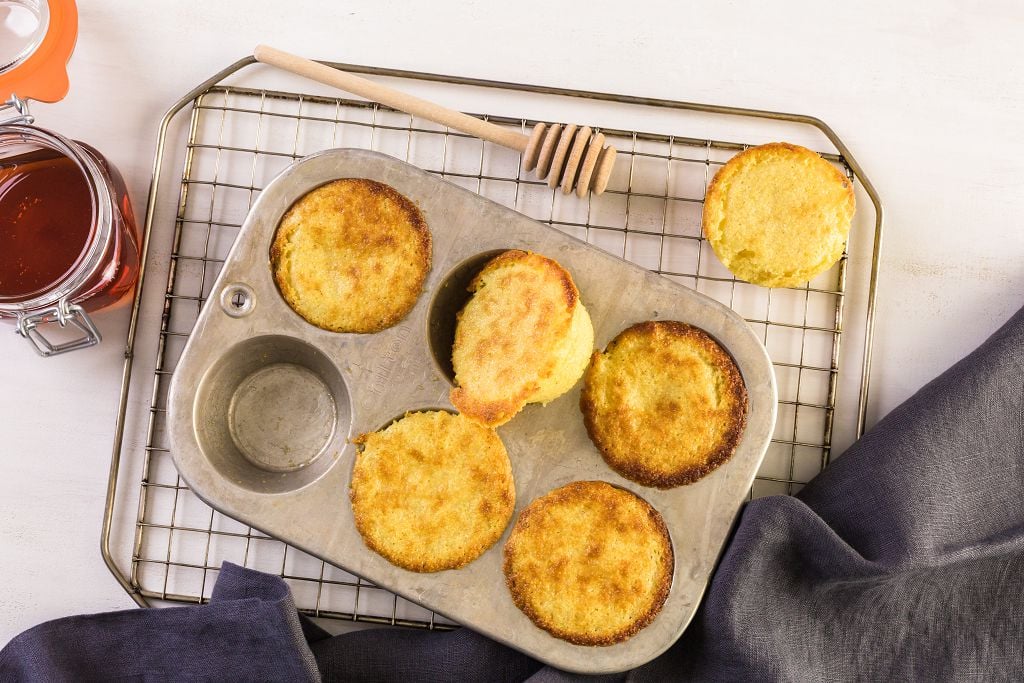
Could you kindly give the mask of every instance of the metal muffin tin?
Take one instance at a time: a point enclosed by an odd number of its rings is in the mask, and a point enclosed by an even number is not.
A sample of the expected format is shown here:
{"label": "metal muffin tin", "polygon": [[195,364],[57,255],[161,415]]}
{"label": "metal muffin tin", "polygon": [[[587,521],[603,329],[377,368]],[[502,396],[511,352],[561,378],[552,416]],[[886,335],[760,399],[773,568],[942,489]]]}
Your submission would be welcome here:
{"label": "metal muffin tin", "polygon": [[[692,618],[771,438],[776,416],[776,388],[771,363],[763,346],[742,318],[714,300],[391,157],[363,150],[336,148],[296,161],[263,190],[243,225],[183,353],[169,389],[169,427],[175,463],[192,490],[207,503],[226,514],[558,668],[579,673],[619,672],[648,662],[675,642]],[[729,351],[742,373],[749,395],[748,421],[735,455],[698,483],[667,490],[648,488],[624,479],[608,468],[587,436],[579,408],[580,384],[546,406],[532,405],[498,430],[513,463],[518,513],[535,498],[574,480],[603,480],[633,492],[657,508],[667,523],[675,553],[673,585],[662,611],[651,624],[626,642],[604,647],[572,645],[541,630],[515,607],[502,579],[502,549],[512,522],[500,541],[466,568],[423,575],[400,569],[367,548],[355,528],[348,491],[355,450],[351,438],[378,429],[410,410],[450,409],[450,354],[455,316],[468,297],[464,287],[491,255],[509,248],[531,250],[555,259],[571,272],[593,321],[596,345],[601,349],[624,328],[641,320],[681,320],[706,330]],[[400,324],[376,334],[341,334],[324,331],[304,321],[281,298],[272,279],[268,251],[279,220],[294,201],[318,185],[344,177],[370,178],[392,186],[419,206],[433,235],[433,265],[416,306]]]}

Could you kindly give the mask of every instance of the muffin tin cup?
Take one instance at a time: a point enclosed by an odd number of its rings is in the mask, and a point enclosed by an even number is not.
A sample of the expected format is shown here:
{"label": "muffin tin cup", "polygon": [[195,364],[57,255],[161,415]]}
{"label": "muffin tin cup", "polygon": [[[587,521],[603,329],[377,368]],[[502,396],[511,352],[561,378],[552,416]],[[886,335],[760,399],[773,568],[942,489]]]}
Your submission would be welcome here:
{"label": "muffin tin cup", "polygon": [[[592,674],[625,671],[651,660],[675,642],[691,620],[771,438],[776,416],[776,390],[771,362],[762,344],[741,317],[709,298],[391,157],[363,150],[339,149],[318,153],[295,162],[263,190],[247,218],[188,341],[169,389],[169,426],[174,462],[193,491],[213,508],[549,664],[568,671]],[[455,315],[468,296],[464,286],[492,253],[514,248],[534,251],[557,260],[572,274],[593,322],[597,347],[601,349],[623,329],[641,320],[680,320],[706,330],[731,354],[743,376],[749,396],[748,422],[736,452],[726,463],[697,483],[666,490],[648,488],[623,478],[608,468],[586,433],[579,407],[581,383],[546,406],[530,405],[498,431],[513,463],[517,501],[515,514],[501,540],[465,568],[425,574],[399,569],[366,547],[354,525],[348,490],[356,449],[351,439],[422,407],[450,409],[450,348]],[[519,512],[535,498],[575,480],[602,480],[633,492],[660,511],[668,527],[676,557],[672,588],[660,614],[634,637],[613,646],[578,646],[556,638],[535,626],[513,603],[502,575],[502,547]],[[285,303],[272,282],[269,247],[280,218],[296,199],[323,183],[345,177],[370,178],[392,186],[419,206],[433,235],[433,265],[420,298],[408,316],[394,327],[375,334],[336,334],[308,324]]]}

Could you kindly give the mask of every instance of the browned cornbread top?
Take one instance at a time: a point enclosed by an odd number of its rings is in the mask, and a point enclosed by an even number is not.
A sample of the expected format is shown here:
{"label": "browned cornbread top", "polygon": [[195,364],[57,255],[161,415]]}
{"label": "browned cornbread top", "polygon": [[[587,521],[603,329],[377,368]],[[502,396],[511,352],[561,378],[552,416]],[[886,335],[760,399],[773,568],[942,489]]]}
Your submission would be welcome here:
{"label": "browned cornbread top", "polygon": [[805,283],[837,262],[845,248],[855,207],[852,183],[833,165],[811,150],[787,143],[772,143],[749,149],[735,156],[717,172],[707,192],[703,212],[703,229],[717,256],[738,277],[752,283],[770,287],[796,286]]}
{"label": "browned cornbread top", "polygon": [[571,388],[582,374],[593,347],[593,331],[588,315],[579,300],[579,293],[569,273],[555,261],[539,254],[511,249],[489,261],[468,287],[473,296],[458,315],[452,358],[456,385],[450,393],[451,402],[460,412],[484,424],[498,426],[508,421],[529,402],[547,402]]}
{"label": "browned cornbread top", "polygon": [[577,481],[562,487],[534,500],[520,515],[504,548],[504,574],[514,602],[537,626],[564,640],[580,645],[610,645],[626,640],[653,621],[666,600],[671,585],[674,562],[672,546],[665,523],[658,511],[633,494],[600,481]]}
{"label": "browned cornbread top", "polygon": [[511,466],[504,446],[495,431],[461,416],[442,411],[410,413],[378,432],[363,435],[355,441],[364,446],[356,458],[349,490],[356,526],[368,546],[394,564],[413,571],[430,572],[461,567],[477,558],[500,538],[515,508],[515,492]]}
{"label": "browned cornbread top", "polygon": [[724,463],[734,453],[746,421],[747,395],[743,380],[733,360],[716,341],[698,328],[677,321],[651,321],[639,323],[621,332],[602,353],[596,351],[584,376],[581,405],[587,431],[609,466],[626,478],[648,486],[667,488],[696,481]]}
{"label": "browned cornbread top", "polygon": [[277,229],[270,252],[274,280],[287,303],[301,316],[312,324],[331,331],[364,333],[377,332],[395,324],[407,315],[416,303],[431,264],[431,236],[421,213],[411,201],[389,186],[373,180],[352,178],[333,181],[312,190],[295,202],[284,215]]}

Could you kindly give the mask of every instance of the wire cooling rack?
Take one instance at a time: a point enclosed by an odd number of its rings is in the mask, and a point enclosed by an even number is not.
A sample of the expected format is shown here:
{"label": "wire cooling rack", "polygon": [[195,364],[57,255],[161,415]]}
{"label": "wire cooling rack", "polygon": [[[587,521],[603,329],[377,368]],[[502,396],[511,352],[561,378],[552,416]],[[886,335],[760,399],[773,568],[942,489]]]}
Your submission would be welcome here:
{"label": "wire cooling rack", "polygon": [[[166,289],[157,297],[159,329],[144,348],[136,341],[137,323],[146,315],[141,294],[134,306],[103,534],[104,557],[117,578],[141,605],[156,600],[200,602],[208,599],[223,560],[281,575],[289,583],[299,609],[312,616],[434,629],[452,627],[446,619],[214,511],[190,491],[173,466],[164,428],[167,386],[185,343],[252,202],[266,184],[296,158],[329,147],[360,147],[388,153],[713,297],[740,313],[763,341],[773,360],[779,391],[778,422],[772,443],[749,495],[793,494],[830,461],[836,422],[845,420],[858,435],[863,425],[867,389],[875,279],[881,230],[881,207],[873,190],[839,139],[819,121],[805,117],[584,93],[585,98],[644,107],[666,107],[717,115],[738,115],[818,127],[835,148],[818,150],[865,190],[875,210],[874,236],[854,234],[850,245],[861,245],[870,265],[870,281],[856,295],[865,326],[859,364],[841,361],[850,256],[845,254],[835,267],[801,288],[766,289],[738,281],[721,265],[700,232],[704,191],[718,167],[747,145],[744,141],[703,138],[611,128],[602,130],[620,155],[606,194],[582,200],[564,196],[521,172],[519,154],[366,101],[221,85],[224,78],[252,63],[250,58],[233,65],[182,99],[168,114],[162,126],[146,222],[149,261],[166,260]],[[181,110],[191,111],[181,161],[174,225],[154,225],[169,121]],[[350,71],[564,96],[581,95],[567,91],[345,66]],[[130,558],[115,558],[110,540],[115,517],[131,525]],[[860,372],[855,399],[837,407],[838,377]],[[527,132],[536,122],[528,118],[489,115],[488,120]],[[141,465],[128,493],[117,494],[119,477],[128,465]],[[126,423],[133,417],[144,435],[135,443],[125,437]],[[145,357],[153,373],[133,378],[133,361]]]}

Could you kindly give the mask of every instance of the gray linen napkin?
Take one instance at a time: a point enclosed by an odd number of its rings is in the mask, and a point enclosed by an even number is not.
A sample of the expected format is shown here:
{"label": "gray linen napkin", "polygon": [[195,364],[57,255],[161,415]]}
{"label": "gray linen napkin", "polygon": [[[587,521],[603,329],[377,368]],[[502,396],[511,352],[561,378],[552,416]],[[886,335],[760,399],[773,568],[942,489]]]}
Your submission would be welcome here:
{"label": "gray linen napkin", "polygon": [[51,683],[93,681],[280,681],[299,682],[320,680],[318,669],[307,642],[328,635],[313,624],[300,618],[287,585],[280,578],[224,562],[208,605],[162,609],[137,609],[58,619],[40,624],[15,637],[0,652],[0,680]]}

